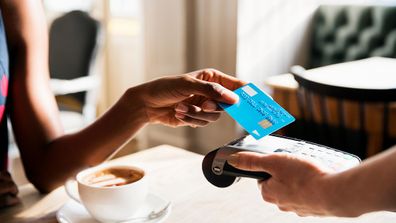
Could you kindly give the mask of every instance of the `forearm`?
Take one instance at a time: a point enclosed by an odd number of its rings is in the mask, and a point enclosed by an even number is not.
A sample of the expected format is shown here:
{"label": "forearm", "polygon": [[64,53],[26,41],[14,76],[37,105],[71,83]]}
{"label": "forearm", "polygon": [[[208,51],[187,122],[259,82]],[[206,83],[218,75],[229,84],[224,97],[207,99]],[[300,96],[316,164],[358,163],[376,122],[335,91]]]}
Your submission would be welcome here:
{"label": "forearm", "polygon": [[[62,184],[69,177],[82,168],[98,164],[107,158],[125,143],[135,135],[135,133],[147,123],[147,119],[141,97],[141,90],[144,86],[139,86],[131,89],[125,92],[115,105],[111,107],[108,111],[92,124],[80,131],[72,134],[64,135],[63,131],[58,119],[58,112],[54,104],[53,97],[45,85],[39,89],[35,86],[36,92],[29,92],[30,88],[16,84],[16,88],[13,94],[13,100],[11,108],[12,120],[17,143],[21,152],[21,156],[25,169],[26,174],[31,182],[40,190],[44,192],[49,191]],[[48,81],[42,80],[42,82],[35,83],[40,86]],[[22,81],[16,81],[16,83],[25,83]],[[30,103],[31,105],[25,106]]]}
{"label": "forearm", "polygon": [[332,215],[347,216],[357,216],[367,212],[383,210],[396,211],[396,205],[396,147],[394,147],[376,156],[366,160],[359,166],[350,170],[334,175],[328,175],[322,188],[323,189],[322,194],[323,194],[326,207]]}
{"label": "forearm", "polygon": [[146,122],[145,115],[141,113],[143,108],[135,92],[136,88],[126,92],[122,98],[104,115],[96,122],[80,132],[68,135],[64,135],[60,121],[57,106],[53,95],[49,87],[48,52],[48,38],[44,14],[40,0],[2,0],[0,2],[5,23],[10,57],[10,70],[12,83],[9,94],[9,111],[14,132],[26,173],[30,181],[43,191],[48,191],[61,184],[77,170],[87,166],[97,164],[104,160],[113,152],[134,135]]}
{"label": "forearm", "polygon": [[127,141],[142,127],[148,122],[159,123],[173,127],[184,126],[204,126],[218,119],[220,115],[216,102],[220,102],[232,104],[238,102],[238,96],[231,92],[245,83],[213,69],[207,69],[173,77],[162,78],[128,90],[120,100],[104,115],[91,125],[77,133],[64,135],[54,98],[49,88],[48,55],[48,40],[44,14],[40,0],[0,0],[1,8],[3,12],[11,58],[10,70],[12,74],[12,88],[10,92],[10,102],[8,108],[16,139],[27,175],[34,185],[43,191],[48,191],[59,185],[76,171],[86,166],[100,163]]}
{"label": "forearm", "polygon": [[[89,166],[96,165],[102,162],[136,134],[135,133],[147,123],[147,119],[144,112],[144,108],[139,98],[139,87],[128,90],[113,107],[112,107],[102,116],[92,124],[84,129],[76,133],[62,136],[57,138],[45,145],[45,148],[40,148],[30,149],[39,154],[25,154],[30,156],[25,158],[30,160],[23,163],[32,164],[26,170],[31,181],[42,191],[48,191],[58,186],[74,173],[82,168]],[[32,162],[33,158],[37,162]]]}

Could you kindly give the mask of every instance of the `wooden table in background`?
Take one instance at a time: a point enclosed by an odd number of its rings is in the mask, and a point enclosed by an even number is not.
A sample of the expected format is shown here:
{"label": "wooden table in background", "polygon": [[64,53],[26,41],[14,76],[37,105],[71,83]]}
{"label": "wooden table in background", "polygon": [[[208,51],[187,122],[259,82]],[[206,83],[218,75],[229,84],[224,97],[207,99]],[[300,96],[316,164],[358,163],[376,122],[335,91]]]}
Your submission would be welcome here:
{"label": "wooden table in background", "polygon": [[[146,170],[150,181],[150,191],[170,200],[172,204],[172,210],[165,222],[180,223],[198,222],[203,223],[222,223],[254,222],[279,223],[297,222],[304,223],[346,223],[350,222],[365,223],[383,223],[396,222],[396,213],[384,212],[370,213],[354,219],[330,217],[323,218],[315,217],[299,217],[293,213],[280,212],[277,207],[262,200],[254,180],[245,179],[225,189],[216,188],[208,183],[201,172],[201,164],[203,156],[170,146],[164,145],[114,160],[112,162],[133,164],[141,166]],[[0,222],[56,222],[55,213],[69,199],[65,193],[63,187],[59,188],[48,195],[40,195],[30,184],[20,188],[20,197],[23,203],[16,207],[0,210]]]}
{"label": "wooden table in background", "polygon": [[[322,83],[331,85],[348,87],[352,88],[377,89],[396,88],[396,59],[376,57],[362,60],[343,63],[307,70],[306,74],[309,79]],[[298,84],[291,74],[281,74],[283,75],[272,76],[267,79],[265,84],[271,88],[273,92],[272,95],[275,101],[276,101],[298,119],[301,117],[298,105],[297,94]],[[368,140],[367,153],[369,157],[381,151],[382,122],[382,114],[383,106],[380,104],[373,103],[365,106],[366,113],[371,115],[365,119],[365,126],[367,126]],[[345,101],[345,109],[348,110],[348,117],[345,117],[347,127],[353,129],[358,129],[359,121],[354,114],[357,104]],[[393,103],[390,108],[389,130],[389,134],[392,138],[396,138],[396,103]],[[334,111],[328,113],[338,113],[334,107]]]}

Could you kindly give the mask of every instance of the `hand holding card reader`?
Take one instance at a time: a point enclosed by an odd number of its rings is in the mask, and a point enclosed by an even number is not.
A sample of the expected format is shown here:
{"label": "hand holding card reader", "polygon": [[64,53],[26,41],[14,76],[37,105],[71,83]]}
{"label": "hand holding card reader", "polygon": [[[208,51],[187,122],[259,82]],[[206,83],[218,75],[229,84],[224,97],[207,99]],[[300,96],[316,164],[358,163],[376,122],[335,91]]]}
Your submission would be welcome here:
{"label": "hand holding card reader", "polygon": [[207,180],[214,185],[218,187],[227,187],[234,183],[238,177],[247,177],[261,180],[265,180],[271,177],[268,173],[262,172],[254,172],[246,171],[235,168],[227,163],[227,157],[234,153],[242,151],[251,151],[265,154],[278,153],[286,153],[301,157],[305,159],[311,160],[327,167],[337,172],[340,172],[358,165],[361,161],[357,156],[325,146],[301,140],[274,135],[269,135],[256,141],[252,136],[248,135],[241,138],[219,148],[207,154],[204,159],[202,165],[203,172]]}
{"label": "hand holding card reader", "polygon": [[227,163],[227,158],[232,154],[241,151],[249,151],[267,154],[281,152],[303,157],[320,163],[336,171],[342,171],[357,165],[361,162],[357,156],[320,145],[296,139],[287,138],[270,134],[291,123],[296,119],[278,104],[269,96],[252,83],[250,83],[233,91],[240,97],[238,103],[230,105],[230,104],[219,103],[219,105],[247,131],[250,135],[241,138],[219,148],[207,154],[204,159],[202,165],[203,172],[208,181],[214,185],[220,187],[225,187],[229,186],[239,177],[248,177],[263,180],[267,179],[271,177],[268,173],[260,172],[253,172],[245,171],[235,168]]}

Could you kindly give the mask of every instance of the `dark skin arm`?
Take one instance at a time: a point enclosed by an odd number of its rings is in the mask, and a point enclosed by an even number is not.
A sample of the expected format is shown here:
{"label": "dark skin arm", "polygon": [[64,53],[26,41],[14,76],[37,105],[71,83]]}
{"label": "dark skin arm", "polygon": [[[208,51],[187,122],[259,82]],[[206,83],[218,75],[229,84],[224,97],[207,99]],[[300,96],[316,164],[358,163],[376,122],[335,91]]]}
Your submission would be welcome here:
{"label": "dark skin arm", "polygon": [[18,190],[17,186],[15,184],[12,179],[11,175],[6,171],[0,171],[0,208],[3,207],[11,206],[19,203],[20,201],[17,196]]}
{"label": "dark skin arm", "polygon": [[41,1],[35,0],[2,0],[0,3],[6,28],[8,42],[11,61],[10,68],[12,80],[12,87],[9,92],[10,104],[10,115],[16,140],[28,179],[42,192],[47,192],[63,184],[66,179],[82,168],[98,164],[102,162],[136,134],[139,129],[150,123],[159,123],[174,127],[181,126],[203,126],[218,119],[220,114],[215,102],[235,103],[238,99],[231,91],[246,83],[212,69],[202,70],[183,75],[163,78],[129,89],[123,95],[109,110],[90,126],[76,133],[65,135],[59,120],[58,112],[54,97],[49,87],[48,54],[48,42],[47,31]]}

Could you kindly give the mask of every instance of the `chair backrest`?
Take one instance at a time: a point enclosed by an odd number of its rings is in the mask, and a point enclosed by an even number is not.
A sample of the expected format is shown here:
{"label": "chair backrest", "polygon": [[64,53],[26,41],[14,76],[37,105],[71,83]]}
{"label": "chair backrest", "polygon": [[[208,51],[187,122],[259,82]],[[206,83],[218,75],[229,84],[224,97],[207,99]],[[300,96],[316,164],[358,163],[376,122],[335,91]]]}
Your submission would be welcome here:
{"label": "chair backrest", "polygon": [[313,20],[311,55],[310,56],[309,67],[314,68],[331,64],[361,59],[376,56],[396,58],[396,6],[368,6],[346,5],[325,5],[318,8]]}
{"label": "chair backrest", "polygon": [[[76,78],[90,75],[90,71],[92,63],[95,58],[100,25],[99,22],[89,16],[86,12],[78,11],[71,11],[53,21],[50,29],[49,40],[49,62],[51,78],[70,80]],[[85,103],[86,93],[83,92],[70,95],[81,103],[82,106]]]}
{"label": "chair backrest", "polygon": [[298,129],[293,131],[296,137],[302,138],[314,142],[338,148],[355,154],[362,158],[373,155],[395,143],[395,140],[390,137],[389,130],[389,108],[396,99],[396,89],[369,90],[334,86],[316,82],[309,79],[304,78],[304,69],[298,66],[292,67],[292,73],[299,86],[297,96],[300,115],[301,117]]}

